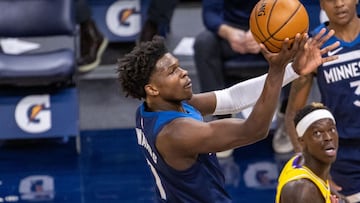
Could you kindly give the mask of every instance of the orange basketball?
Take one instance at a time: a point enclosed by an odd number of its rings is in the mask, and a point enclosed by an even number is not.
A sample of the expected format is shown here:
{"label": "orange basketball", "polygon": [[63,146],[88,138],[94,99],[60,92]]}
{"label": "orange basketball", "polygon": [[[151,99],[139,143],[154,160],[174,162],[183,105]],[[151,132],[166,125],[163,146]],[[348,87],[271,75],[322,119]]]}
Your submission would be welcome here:
{"label": "orange basketball", "polygon": [[296,0],[260,0],[255,6],[252,11],[250,18],[250,29],[256,41],[265,45],[269,51],[274,52],[279,52],[281,49],[283,40],[286,38],[289,38],[291,44],[293,42],[296,34],[299,33],[304,33],[308,31],[309,23],[309,18],[307,12],[305,8],[300,1]]}

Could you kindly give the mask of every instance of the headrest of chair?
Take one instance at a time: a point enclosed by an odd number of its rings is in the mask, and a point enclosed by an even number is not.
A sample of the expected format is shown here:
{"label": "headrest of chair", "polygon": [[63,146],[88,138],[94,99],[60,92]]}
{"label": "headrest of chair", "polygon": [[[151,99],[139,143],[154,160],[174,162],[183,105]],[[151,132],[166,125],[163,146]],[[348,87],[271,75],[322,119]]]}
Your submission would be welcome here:
{"label": "headrest of chair", "polygon": [[74,4],[73,0],[0,0],[0,6],[1,10],[0,15],[0,37],[6,37],[47,36],[56,35],[72,35],[75,29]]}

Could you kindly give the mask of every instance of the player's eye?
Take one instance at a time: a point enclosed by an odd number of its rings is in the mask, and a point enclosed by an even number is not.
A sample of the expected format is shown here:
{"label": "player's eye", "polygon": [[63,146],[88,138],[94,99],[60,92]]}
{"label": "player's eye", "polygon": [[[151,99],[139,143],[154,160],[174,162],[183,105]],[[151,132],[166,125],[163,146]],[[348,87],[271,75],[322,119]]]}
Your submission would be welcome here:
{"label": "player's eye", "polygon": [[318,138],[323,134],[319,131],[314,131],[313,133],[314,137]]}
{"label": "player's eye", "polygon": [[330,131],[332,133],[336,133],[336,128],[331,128]]}
{"label": "player's eye", "polygon": [[176,74],[174,73],[178,72],[179,68],[175,67],[177,68],[173,68],[172,73],[172,74]]}

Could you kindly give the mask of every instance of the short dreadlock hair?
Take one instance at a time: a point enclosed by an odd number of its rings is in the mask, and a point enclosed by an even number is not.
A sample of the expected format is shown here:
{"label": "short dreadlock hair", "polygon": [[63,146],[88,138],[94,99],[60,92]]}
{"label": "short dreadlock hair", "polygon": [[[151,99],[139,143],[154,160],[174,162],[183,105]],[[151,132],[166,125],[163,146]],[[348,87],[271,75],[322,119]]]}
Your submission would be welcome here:
{"label": "short dreadlock hair", "polygon": [[153,71],[158,60],[168,52],[166,47],[164,38],[160,36],[154,36],[152,41],[142,42],[139,45],[135,46],[133,50],[122,58],[118,59],[118,68],[117,66],[118,79],[122,86],[123,90],[126,94],[126,96],[131,96],[138,99],[141,99],[146,97],[144,86],[149,83],[149,79]]}

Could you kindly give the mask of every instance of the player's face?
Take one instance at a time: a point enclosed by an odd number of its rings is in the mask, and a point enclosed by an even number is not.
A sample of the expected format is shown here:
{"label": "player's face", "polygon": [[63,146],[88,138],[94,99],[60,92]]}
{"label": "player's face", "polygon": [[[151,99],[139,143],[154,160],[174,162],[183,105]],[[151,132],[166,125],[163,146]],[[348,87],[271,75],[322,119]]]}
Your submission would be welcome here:
{"label": "player's face", "polygon": [[330,164],[335,161],[338,147],[338,135],[335,124],[331,119],[326,118],[317,121],[310,125],[306,131],[303,137],[303,149],[312,157],[316,160],[326,164]]}
{"label": "player's face", "polygon": [[155,85],[162,99],[169,101],[178,101],[187,100],[192,97],[192,85],[191,80],[188,75],[188,71],[185,70],[180,67],[178,59],[169,53],[160,58],[156,64],[156,68],[150,79],[151,83]]}
{"label": "player's face", "polygon": [[332,26],[342,26],[346,25],[353,20],[357,18],[357,10],[356,8],[357,0],[320,0],[320,4],[322,8],[326,13],[329,19],[331,27]]}

